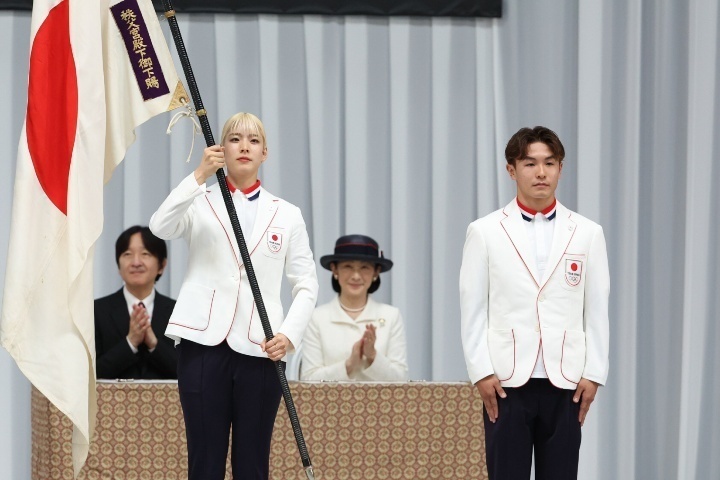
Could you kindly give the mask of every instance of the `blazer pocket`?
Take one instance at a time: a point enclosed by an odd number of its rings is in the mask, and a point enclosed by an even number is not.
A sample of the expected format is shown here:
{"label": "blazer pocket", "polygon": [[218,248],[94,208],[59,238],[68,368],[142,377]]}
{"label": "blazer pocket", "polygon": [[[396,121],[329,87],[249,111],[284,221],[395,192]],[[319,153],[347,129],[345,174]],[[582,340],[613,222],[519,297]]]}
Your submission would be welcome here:
{"label": "blazer pocket", "polygon": [[561,371],[564,378],[573,383],[578,383],[581,378],[585,366],[586,352],[585,334],[583,331],[571,330],[566,330],[563,338],[561,364]]}
{"label": "blazer pocket", "polygon": [[[252,343],[260,344],[266,338],[259,313],[254,302],[250,321],[249,339]],[[266,310],[273,334],[276,334],[283,321],[283,310],[281,305],[269,301],[265,304]]]}
{"label": "blazer pocket", "polygon": [[284,257],[284,252],[281,252],[275,253],[263,250],[263,255],[268,258],[270,258],[276,260],[284,260],[285,256]]}
{"label": "blazer pocket", "polygon": [[491,362],[496,375],[500,381],[505,381],[510,379],[514,374],[516,359],[516,344],[515,333],[513,329],[490,329],[488,333],[488,340]]}
{"label": "blazer pocket", "polygon": [[203,331],[207,329],[209,325],[214,301],[215,290],[204,285],[193,283],[184,283],[181,288],[173,313],[172,317],[169,323],[194,330]]}

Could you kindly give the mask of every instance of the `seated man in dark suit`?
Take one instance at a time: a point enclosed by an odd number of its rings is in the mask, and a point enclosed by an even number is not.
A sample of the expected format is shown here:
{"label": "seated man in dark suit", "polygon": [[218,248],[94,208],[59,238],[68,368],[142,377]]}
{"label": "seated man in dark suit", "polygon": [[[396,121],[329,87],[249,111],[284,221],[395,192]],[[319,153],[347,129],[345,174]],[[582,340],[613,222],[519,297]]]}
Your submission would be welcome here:
{"label": "seated man in dark suit", "polygon": [[116,242],[116,261],[124,284],[123,288],[108,296],[95,300],[94,310],[97,378],[114,379],[177,379],[177,356],[173,341],[164,335],[167,325],[176,301],[155,291],[155,283],[160,277],[167,264],[167,249],[165,241],[155,236],[148,227],[134,226],[121,233]]}

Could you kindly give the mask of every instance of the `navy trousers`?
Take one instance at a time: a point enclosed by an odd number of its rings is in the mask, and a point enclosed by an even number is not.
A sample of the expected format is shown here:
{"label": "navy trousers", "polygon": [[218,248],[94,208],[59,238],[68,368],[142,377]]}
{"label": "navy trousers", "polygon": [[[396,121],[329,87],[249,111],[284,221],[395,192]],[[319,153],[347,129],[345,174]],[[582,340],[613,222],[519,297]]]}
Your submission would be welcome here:
{"label": "navy trousers", "polygon": [[232,431],[232,447],[231,458],[233,478],[245,480],[267,480],[269,473],[269,457],[272,432],[282,393],[273,362],[267,358],[248,356],[235,352],[224,342],[216,346],[205,346],[184,339],[178,346],[178,385],[185,423],[188,448],[189,480],[224,480],[231,427]]}
{"label": "navy trousers", "polygon": [[548,379],[533,379],[524,385],[516,388],[503,388],[507,395],[505,399],[497,397],[499,410],[496,423],[491,423],[484,409],[487,467],[490,480],[529,480],[531,471],[533,450],[535,457],[535,480],[577,480],[579,453],[581,439],[581,426],[578,419],[579,413],[579,404],[572,401],[574,390],[566,390],[554,387]]}

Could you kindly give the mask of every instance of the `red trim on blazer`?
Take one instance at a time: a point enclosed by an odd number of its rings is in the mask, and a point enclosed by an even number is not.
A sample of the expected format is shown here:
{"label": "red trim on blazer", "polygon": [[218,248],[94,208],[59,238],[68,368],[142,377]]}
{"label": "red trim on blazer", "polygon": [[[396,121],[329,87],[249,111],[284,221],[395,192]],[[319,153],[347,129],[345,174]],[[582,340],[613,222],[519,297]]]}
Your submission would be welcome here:
{"label": "red trim on blazer", "polygon": [[[577,231],[577,224],[575,224],[575,227],[560,258],[548,277],[548,281],[552,276],[564,257],[567,255],[567,251],[569,246]],[[578,382],[574,382],[566,378],[562,370],[562,359],[564,355],[564,344],[565,334],[564,336],[561,357],[560,372],[563,377],[564,378],[572,383],[578,384]],[[543,356],[543,364],[547,374],[548,370],[545,364],[545,359]],[[540,290],[540,294],[547,284],[547,280]],[[556,385],[550,380],[553,385],[559,388],[563,388],[557,385]],[[568,214],[568,219],[571,219],[572,214]],[[539,310],[538,312],[538,323],[539,321]],[[542,328],[541,330],[541,340],[542,338]],[[550,379],[550,375],[548,373],[548,379]]]}
{"label": "red trim on blazer", "polygon": [[[577,385],[580,381],[576,382],[571,380],[565,376],[563,369],[564,348],[566,336],[567,334],[567,330],[566,330],[563,337],[562,351],[561,356],[561,361],[560,366],[561,374],[565,380],[566,380]],[[582,379],[582,374],[581,377]]]}
{"label": "red trim on blazer", "polygon": [[[540,348],[542,349],[543,344],[542,337],[542,327],[540,322],[540,318],[538,304],[539,297],[542,292],[542,288],[541,288],[536,299],[536,314],[538,323],[538,327],[540,335]],[[563,388],[554,384],[550,378],[550,376],[548,373],[548,369],[545,360],[545,356],[543,352],[543,367],[548,379],[552,385],[558,388]],[[532,371],[530,377],[532,379]],[[536,362],[537,364],[537,357]],[[534,372],[534,365],[533,370]]]}
{"label": "red trim on blazer", "polygon": [[[260,236],[258,241],[251,251],[250,250],[249,255],[253,255],[255,251],[264,237],[271,225],[278,212],[279,208],[279,206],[278,206],[275,212],[265,228],[265,229]],[[274,199],[273,202],[278,202],[278,199]],[[243,266],[242,264],[241,267]]]}
{"label": "red trim on blazer", "polygon": [[213,208],[212,204],[206,194],[205,198],[208,204],[214,215],[220,224],[221,227],[225,233],[231,248],[231,252],[233,253],[233,257],[236,261],[239,269],[240,267],[240,263],[235,253],[235,251],[232,247],[232,241],[228,233],[214,208]]}
{"label": "red trim on blazer", "polygon": [[[235,251],[232,247],[232,241],[224,225],[220,220],[215,210],[206,195],[206,200],[225,233],[233,253],[233,258],[235,258],[239,270],[243,268],[244,264],[239,263]],[[259,245],[267,231],[270,227],[280,208],[278,207],[264,230],[260,236],[260,238],[254,248],[249,253],[249,257],[253,254]],[[241,278],[238,287],[238,292],[236,298],[236,306],[234,312],[233,319],[228,330],[223,338],[227,339],[232,328],[237,315],[238,301],[242,282]],[[251,311],[251,315],[248,330],[248,340],[249,338],[249,333],[254,316],[255,307],[255,303],[253,300],[253,305]],[[262,345],[251,340],[250,342],[257,345]],[[273,202],[278,202],[278,199],[273,199]]]}
{"label": "red trim on blazer", "polygon": [[[236,296],[236,304],[234,312],[237,312],[239,295],[240,293],[240,287],[242,282],[240,270],[241,266],[238,260],[234,250],[232,247],[232,242],[225,227],[216,212],[206,194],[205,198],[211,210],[218,221],[227,238],[231,248],[232,256],[235,259],[238,266],[238,276],[239,274],[238,288]],[[236,315],[234,313],[232,321],[229,328],[224,337],[226,340],[229,333],[233,326]]]}
{"label": "red trim on blazer", "polygon": [[[573,238],[577,231],[577,224],[574,224],[575,226],[571,235],[561,256],[556,265],[548,276],[548,280],[545,282],[541,288],[541,292],[546,285],[549,280],[552,276],[566,254],[567,256],[567,250]],[[568,215],[568,219],[570,219],[572,215]]]}
{"label": "red trim on blazer", "polygon": [[[531,271],[525,262],[523,258],[504,225],[503,225],[501,219],[500,223],[501,227],[505,232],[519,257],[525,266],[527,270],[537,287],[540,288],[540,286],[535,279]],[[503,209],[503,213],[505,215],[505,219],[509,217]]]}
{"label": "red trim on blazer", "polygon": [[[502,222],[503,218],[499,223],[505,232],[517,253],[537,287],[539,288],[538,296],[536,298],[536,313],[538,324],[540,331],[540,348],[542,348],[542,329],[541,325],[538,305],[539,297],[543,290],[547,284],[547,280],[541,287],[537,282],[532,274],[532,273],[506,229]],[[567,250],[578,228],[574,228],[573,232],[568,241],[562,255],[548,277],[548,281],[552,276],[564,257],[567,254]],[[565,377],[562,371],[562,356],[561,358],[560,373],[565,378],[572,383],[578,384],[578,382],[573,382]],[[545,363],[545,357],[543,354],[543,366],[545,370],[547,374],[549,372]],[[549,373],[548,378],[553,385],[559,388],[562,388],[552,382]],[[502,214],[503,213],[507,219],[509,216],[503,208]],[[506,379],[500,381],[505,381],[512,377],[512,375]],[[567,216],[569,220],[572,216],[571,214]],[[532,371],[529,378],[532,378]],[[564,349],[564,340],[563,342],[563,351]]]}
{"label": "red trim on blazer", "polygon": [[514,329],[511,329],[512,334],[513,338],[513,369],[509,377],[502,379],[498,378],[499,381],[506,381],[513,377],[517,362],[516,348],[516,344],[514,332]]}
{"label": "red trim on blazer", "polygon": [[[251,256],[259,245],[262,240],[265,236],[279,210],[279,205],[278,207],[270,220],[267,225],[265,229],[260,236],[260,238],[250,254]],[[253,305],[248,330],[248,340],[249,338],[249,334],[250,330],[254,317],[255,305],[255,301],[253,301]],[[257,343],[250,340],[252,344],[253,343],[257,345],[262,345]],[[278,202],[278,200],[274,198],[273,202]],[[269,322],[269,317],[268,320]]]}
{"label": "red trim on blazer", "polygon": [[229,328],[224,337],[225,341],[227,341],[227,339],[234,323],[234,321],[237,315],[237,311],[239,306],[239,296],[242,289],[242,285],[241,272],[240,274],[240,279],[238,285],[238,293],[236,297],[236,303],[235,307],[233,311],[233,320],[231,323]]}
{"label": "red trim on blazer", "polygon": [[253,303],[250,320],[247,333],[248,340],[252,343],[260,346],[263,343],[258,343],[253,341],[250,337],[250,333],[252,322],[254,315],[256,304],[254,300]]}
{"label": "red trim on blazer", "polygon": [[168,322],[168,324],[171,324],[176,325],[180,327],[197,331],[206,331],[209,326],[210,319],[212,311],[212,308],[214,304],[214,298],[216,291],[217,290],[213,290],[213,294],[212,296],[210,310],[205,328],[201,329],[191,327],[183,324],[172,322]]}

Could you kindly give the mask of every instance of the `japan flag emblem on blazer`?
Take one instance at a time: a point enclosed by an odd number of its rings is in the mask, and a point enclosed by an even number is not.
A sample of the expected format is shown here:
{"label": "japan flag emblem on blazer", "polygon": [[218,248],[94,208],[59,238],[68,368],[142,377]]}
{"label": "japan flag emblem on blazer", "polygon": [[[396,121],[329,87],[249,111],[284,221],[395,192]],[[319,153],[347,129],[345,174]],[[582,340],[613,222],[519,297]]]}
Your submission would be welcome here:
{"label": "japan flag emblem on blazer", "polygon": [[580,283],[582,278],[583,262],[579,260],[566,259],[565,266],[565,279],[567,283],[571,286],[576,286]]}
{"label": "japan flag emblem on blazer", "polygon": [[278,253],[282,247],[282,234],[275,232],[267,232],[267,245],[270,251],[274,253]]}

